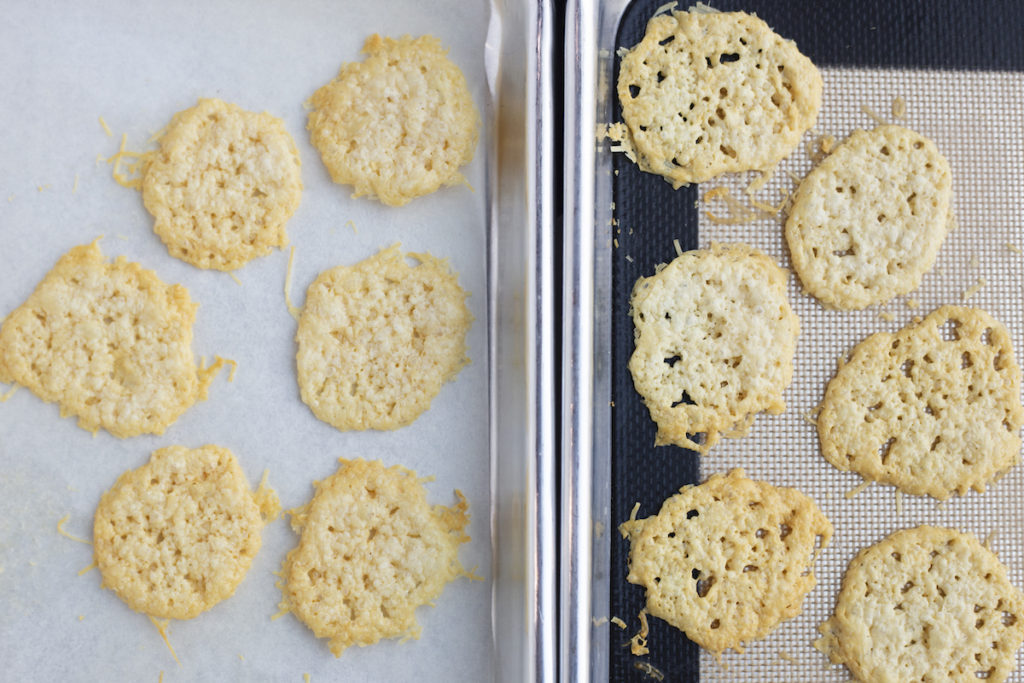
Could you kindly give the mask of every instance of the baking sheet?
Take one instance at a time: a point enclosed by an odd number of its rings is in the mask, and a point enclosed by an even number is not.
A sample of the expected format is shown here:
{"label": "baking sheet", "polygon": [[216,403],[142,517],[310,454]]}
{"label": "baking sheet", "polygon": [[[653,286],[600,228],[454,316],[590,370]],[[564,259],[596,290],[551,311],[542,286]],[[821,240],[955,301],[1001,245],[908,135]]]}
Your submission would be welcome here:
{"label": "baking sheet", "polygon": [[[573,354],[591,354],[594,378],[576,378],[580,386],[592,381],[591,412],[571,425],[590,436],[570,441],[580,486],[590,486],[576,509],[593,523],[577,553],[592,554],[591,593],[577,588],[562,595],[565,601],[589,606],[590,629],[575,639],[569,650],[587,652],[571,680],[648,680],[638,665],[652,665],[669,680],[800,681],[848,680],[848,673],[811,648],[817,625],[831,614],[843,571],[856,552],[895,530],[927,523],[959,527],[991,542],[1017,586],[1024,586],[1024,468],[1018,466],[983,494],[972,493],[940,504],[929,498],[902,496],[899,511],[892,487],[874,485],[850,500],[844,495],[861,481],[855,474],[837,472],[820,456],[815,428],[804,417],[820,400],[839,356],[874,331],[895,330],[944,303],[965,303],[964,294],[982,278],[986,284],[965,302],[986,309],[1009,327],[1019,358],[1024,344],[1024,256],[1024,230],[1020,206],[1024,157],[1020,104],[1024,99],[1021,71],[986,71],[981,68],[1012,69],[1022,65],[1020,45],[1009,45],[991,19],[951,3],[893,8],[888,4],[833,1],[816,5],[814,13],[771,0],[744,5],[714,3],[718,8],[755,10],[783,35],[791,38],[822,67],[825,89],[819,124],[756,197],[777,205],[779,188],[794,189],[790,171],[802,177],[812,166],[808,147],[824,132],[841,140],[855,128],[872,128],[877,122],[864,108],[932,137],[952,164],[958,228],[947,237],[934,267],[916,292],[862,312],[828,312],[801,291],[797,279],[791,277],[789,295],[802,324],[793,383],[786,393],[787,411],[779,416],[759,415],[748,437],[720,442],[704,459],[674,447],[653,447],[654,428],[632,386],[625,363],[633,344],[627,294],[634,280],[675,257],[673,237],[685,248],[706,248],[711,241],[745,241],[767,252],[784,267],[790,266],[780,216],[732,226],[708,222],[698,198],[713,187],[726,184],[739,199],[755,174],[738,174],[674,192],[661,178],[636,172],[620,157],[613,161],[605,143],[590,152],[591,137],[582,133],[577,150],[576,204],[595,210],[575,223],[571,247],[592,260],[592,278],[571,283],[579,300],[593,296],[593,337],[572,345]],[[799,488],[814,497],[836,527],[835,538],[814,567],[819,585],[806,597],[803,614],[720,664],[662,621],[651,619],[650,655],[638,658],[628,654],[628,638],[638,631],[643,589],[625,583],[625,549],[614,530],[639,499],[642,517],[656,512],[665,498],[681,485],[740,465],[753,477]],[[581,2],[576,46],[580,120],[592,125],[619,118],[614,94],[616,45],[633,45],[659,2]],[[907,119],[895,119],[891,105],[897,95],[907,100]],[[625,631],[607,624],[612,615],[628,621]],[[963,38],[955,50],[947,50],[946,34]],[[596,120],[586,121],[589,102],[596,102]],[[629,23],[635,11],[645,12],[640,24]],[[943,65],[944,71],[925,69],[926,64]],[[859,67],[831,67],[830,60]],[[719,204],[711,206],[720,215],[728,212]],[[1010,680],[1024,680],[1019,668]]]}
{"label": "baking sheet", "polygon": [[[485,54],[499,47],[486,44],[492,9],[486,3],[338,2],[269,3],[190,1],[183,2],[29,3],[8,4],[0,30],[0,80],[5,86],[0,133],[0,316],[19,306],[66,250],[104,235],[100,245],[107,256],[123,255],[155,271],[167,283],[183,283],[199,306],[193,346],[196,357],[219,355],[239,362],[233,383],[224,372],[212,383],[208,400],[194,406],[162,435],[119,440],[102,431],[93,436],[23,389],[0,407],[0,657],[9,680],[158,680],[244,680],[361,679],[390,680],[482,680],[492,677],[490,499],[487,342],[487,162],[490,150]],[[213,443],[231,448],[254,486],[264,469],[286,508],[304,504],[312,494],[312,481],[335,472],[338,457],[378,458],[436,478],[427,488],[430,502],[450,504],[456,487],[467,494],[473,519],[459,557],[485,580],[455,580],[433,606],[416,613],[424,631],[420,640],[350,649],[338,660],[291,614],[271,622],[279,597],[273,574],[297,539],[284,518],[266,526],[262,549],[235,595],[195,619],[170,625],[170,639],[182,664],[175,663],[154,626],[99,586],[98,570],[78,575],[91,561],[91,548],[58,535],[56,522],[68,514],[67,532],[88,538],[97,500],[122,471],[142,465],[156,447]],[[476,319],[468,339],[472,363],[440,391],[431,408],[412,425],[394,432],[343,433],[316,419],[299,398],[294,372],[295,326],[282,300],[288,250],[277,251],[236,271],[240,286],[225,273],[202,271],[171,257],[154,233],[138,192],[119,187],[96,156],[115,153],[122,132],[136,151],[177,112],[202,97],[216,97],[283,118],[302,158],[304,194],[287,230],[296,249],[293,300],[301,306],[305,289],[322,269],[361,260],[397,240],[409,251],[428,251],[451,259]],[[474,101],[485,118],[475,160],[464,170],[471,187],[447,188],[398,209],[349,196],[351,190],[332,184],[305,132],[304,101],[346,61],[356,60],[366,35],[438,35],[467,77]],[[108,138],[97,118],[102,116],[117,136]]]}

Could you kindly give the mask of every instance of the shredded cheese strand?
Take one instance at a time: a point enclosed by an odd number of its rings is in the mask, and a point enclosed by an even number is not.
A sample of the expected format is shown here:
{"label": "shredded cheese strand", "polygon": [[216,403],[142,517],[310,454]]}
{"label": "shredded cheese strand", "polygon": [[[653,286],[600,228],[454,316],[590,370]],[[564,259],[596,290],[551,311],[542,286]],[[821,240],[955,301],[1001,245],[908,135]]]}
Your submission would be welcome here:
{"label": "shredded cheese strand", "polygon": [[75,536],[64,530],[63,526],[70,518],[70,514],[67,514],[57,522],[57,530],[59,534],[71,540],[88,545],[92,545],[91,541]]}
{"label": "shredded cheese strand", "polygon": [[169,651],[180,668],[181,663],[177,656],[175,651],[169,640],[167,630],[169,620],[159,620],[149,615],[147,615],[152,624],[156,627]]}
{"label": "shredded cheese strand", "polygon": [[300,319],[301,309],[296,308],[291,302],[291,293],[293,270],[294,260],[296,248],[292,246],[290,252],[284,286],[284,295],[287,308],[292,317],[297,321]]}
{"label": "shredded cheese strand", "polygon": [[844,494],[847,499],[851,499],[858,495],[870,486],[873,482],[869,480],[866,480],[854,488]]}

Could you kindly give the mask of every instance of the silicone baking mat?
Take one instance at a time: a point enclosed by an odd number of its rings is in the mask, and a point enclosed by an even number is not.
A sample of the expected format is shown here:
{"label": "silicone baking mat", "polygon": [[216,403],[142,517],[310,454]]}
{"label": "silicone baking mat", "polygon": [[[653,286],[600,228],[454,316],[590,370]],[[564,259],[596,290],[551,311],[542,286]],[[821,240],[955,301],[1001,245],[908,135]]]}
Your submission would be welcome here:
{"label": "silicone baking mat", "polygon": [[[1019,360],[1024,349],[1024,218],[1020,205],[1024,181],[1024,50],[1007,39],[1005,27],[1024,25],[1024,6],[986,4],[984,15],[943,3],[815,3],[712,3],[716,9],[754,11],[821,67],[825,88],[818,123],[755,198],[775,206],[813,166],[812,151],[821,134],[841,140],[857,128],[872,128],[881,120],[902,124],[930,137],[952,164],[956,228],[945,240],[936,263],[915,292],[861,312],[828,311],[803,292],[795,275],[789,279],[789,298],[801,322],[793,382],[784,395],[788,409],[780,416],[760,415],[746,438],[722,440],[704,459],[674,446],[653,447],[654,426],[634,389],[626,365],[633,346],[628,296],[635,280],[675,257],[674,238],[686,249],[705,248],[713,241],[742,241],[763,250],[786,269],[791,265],[783,234],[784,213],[734,225],[714,224],[704,211],[728,215],[725,205],[701,201],[707,190],[725,184],[738,199],[757,174],[737,174],[675,191],[659,177],[643,174],[620,154],[614,161],[613,321],[612,522],[626,521],[635,502],[641,502],[640,517],[656,513],[664,499],[681,486],[739,466],[751,477],[798,488],[813,498],[835,526],[835,536],[814,567],[818,584],[803,602],[803,614],[784,623],[764,640],[749,643],[744,654],[727,653],[720,664],[662,621],[650,618],[649,656],[631,656],[627,639],[638,630],[637,614],[643,604],[643,588],[626,583],[628,543],[614,533],[611,552],[611,613],[627,620],[628,629],[610,628],[610,678],[615,681],[647,679],[637,663],[649,663],[669,680],[776,681],[846,681],[850,675],[811,647],[819,624],[831,614],[844,570],[857,551],[898,529],[926,524],[956,527],[990,541],[1018,587],[1024,586],[1024,468],[1017,466],[984,494],[973,493],[941,503],[929,498],[903,495],[898,503],[894,488],[876,483],[849,500],[845,495],[862,481],[857,475],[836,470],[821,457],[815,426],[806,418],[820,401],[839,357],[874,331],[894,331],[943,304],[967,304],[987,310],[1009,328]],[[634,3],[623,17],[617,43],[628,48],[640,40],[646,23],[661,2]],[[1019,669],[1011,680],[1024,680]]]}

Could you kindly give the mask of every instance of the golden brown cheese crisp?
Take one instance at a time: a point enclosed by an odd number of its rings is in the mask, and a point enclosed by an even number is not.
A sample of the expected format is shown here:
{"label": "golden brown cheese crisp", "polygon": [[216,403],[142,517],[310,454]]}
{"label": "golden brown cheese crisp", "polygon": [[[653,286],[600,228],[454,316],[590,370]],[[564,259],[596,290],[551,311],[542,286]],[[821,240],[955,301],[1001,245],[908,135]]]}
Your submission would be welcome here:
{"label": "golden brown cheese crisp", "polygon": [[196,307],[183,285],[165,285],[155,273],[121,257],[107,264],[96,242],[73,248],[61,258],[23,305],[8,315],[0,329],[0,381],[20,383],[47,402],[58,402],[62,416],[77,415],[79,426],[93,432],[102,428],[121,438],[147,433],[160,434],[197,400],[205,399],[213,372],[196,368],[191,345]]}
{"label": "golden brown cheese crisp", "polygon": [[814,644],[836,663],[844,664],[857,681],[911,682],[924,681],[1005,681],[1015,667],[1015,653],[1024,640],[1024,595],[1009,582],[1006,567],[972,535],[946,528],[924,526],[895,532],[882,541],[859,552],[845,573],[833,616],[819,627],[824,636]]}
{"label": "golden brown cheese crisp", "polygon": [[744,642],[764,637],[783,621],[800,614],[803,597],[816,585],[812,565],[817,553],[831,538],[832,526],[810,498],[796,490],[747,479],[741,469],[715,475],[699,486],[686,486],[665,501],[657,515],[641,520],[632,519],[619,527],[630,542],[628,581],[646,589],[646,611],[683,631],[693,641],[716,654],[730,648],[740,650]]}
{"label": "golden brown cheese crisp", "polygon": [[244,577],[260,547],[264,522],[260,512],[272,514],[277,504],[276,494],[262,486],[259,498],[253,493],[234,455],[227,449],[209,444],[195,450],[176,445],[155,451],[147,464],[124,473],[102,497],[95,516],[93,535],[95,557],[103,578],[103,586],[111,589],[131,608],[157,618],[190,619],[232,595]]}
{"label": "golden brown cheese crisp", "polygon": [[1015,359],[1008,329],[980,309],[945,306],[894,334],[878,332],[857,345],[827,387],[817,424],[823,457],[839,469],[855,471],[867,480],[890,483],[907,493],[945,499],[953,493],[962,495],[972,488],[979,492],[1020,460],[1020,429],[1024,422],[1024,407],[1020,401],[1021,370]]}
{"label": "golden brown cheese crisp", "polygon": [[336,78],[313,93],[307,127],[312,139],[335,183],[353,186],[355,197],[368,196],[392,206],[402,206],[417,197],[434,192],[442,186],[465,182],[459,168],[472,160],[478,136],[479,118],[462,71],[448,59],[438,39],[430,36],[385,38],[375,34],[368,38],[362,51],[367,55],[364,61],[344,64]]}
{"label": "golden brown cheese crisp", "polygon": [[367,646],[384,638],[419,637],[420,629],[414,610],[437,599],[447,583],[464,572],[458,558],[458,547],[471,539],[463,531],[469,520],[467,500],[456,490],[457,504],[450,507],[428,505],[422,479],[406,468],[360,460],[342,460],[338,472],[317,484],[313,500],[292,514],[292,527],[301,534],[299,545],[288,554],[283,567],[284,604],[320,638],[328,638],[331,651],[337,656],[352,645]]}
{"label": "golden brown cheese crisp", "polygon": [[[781,395],[792,379],[792,364],[800,322],[792,310],[786,294],[786,274],[769,256],[744,244],[713,244],[709,250],[685,252],[650,277],[638,279],[630,299],[635,330],[635,349],[628,364],[636,387],[658,427],[656,445],[673,444],[706,453],[722,436],[735,437],[745,435],[758,412],[781,413],[786,407]],[[696,434],[705,434],[703,442],[698,442]]]}
{"label": "golden brown cheese crisp", "polygon": [[408,425],[428,408],[443,386],[468,363],[466,335],[473,319],[465,303],[467,295],[444,260],[425,254],[403,254],[396,244],[353,266],[340,266],[321,273],[309,288],[296,335],[298,379],[302,399],[318,418],[342,430],[389,430]]}
{"label": "golden brown cheese crisp", "polygon": [[287,244],[286,223],[298,207],[302,190],[299,156],[294,142],[281,120],[266,113],[253,113],[218,99],[201,99],[195,107],[176,113],[160,139],[160,149],[148,159],[143,168],[142,193],[145,206],[154,217],[154,229],[172,255],[198,267],[229,271]]}
{"label": "golden brown cheese crisp", "polygon": [[823,83],[817,68],[789,41],[774,33],[762,19],[740,12],[671,12],[652,17],[642,40],[622,58],[617,87],[624,123],[610,126],[610,138],[620,141],[642,170],[663,176],[677,188],[684,184],[703,182],[723,173],[769,168],[794,150],[804,132],[814,126],[821,103]]}

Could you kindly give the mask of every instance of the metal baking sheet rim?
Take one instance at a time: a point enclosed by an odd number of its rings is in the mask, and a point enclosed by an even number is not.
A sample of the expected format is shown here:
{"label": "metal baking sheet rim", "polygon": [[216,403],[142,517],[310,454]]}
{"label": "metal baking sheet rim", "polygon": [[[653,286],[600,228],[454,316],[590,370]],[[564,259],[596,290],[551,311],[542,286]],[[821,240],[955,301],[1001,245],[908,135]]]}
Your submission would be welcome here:
{"label": "metal baking sheet rim", "polygon": [[488,221],[488,284],[490,380],[491,523],[493,564],[492,623],[497,681],[555,681],[557,666],[557,592],[555,446],[554,224],[553,127],[554,119],[553,80],[554,11],[551,3],[539,0],[522,3],[492,0],[492,20],[488,45],[502,45],[497,61],[488,58],[487,73],[494,94],[495,150],[487,170],[492,191]]}
{"label": "metal baking sheet rim", "polygon": [[600,150],[596,140],[597,122],[613,120],[608,90],[612,85],[616,30],[630,0],[569,0],[566,11],[565,72],[565,131],[565,188],[566,208],[563,235],[564,306],[563,329],[561,514],[563,521],[559,595],[562,608],[560,624],[561,655],[559,664],[562,681],[577,682],[609,680],[608,649],[592,646],[599,634],[592,615],[609,613],[609,589],[610,533],[615,533],[610,520],[610,443],[593,435],[611,433],[611,407],[605,402],[595,402],[594,397],[611,395],[611,318],[598,307],[611,299],[611,251],[595,247],[612,241],[612,183],[598,183],[597,178],[611,174],[611,153]]}

